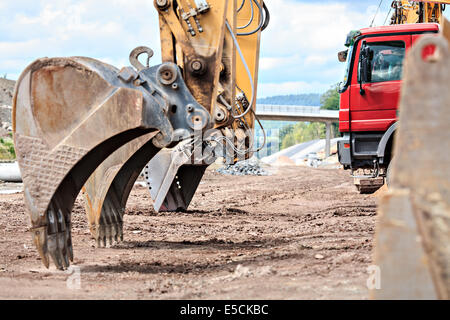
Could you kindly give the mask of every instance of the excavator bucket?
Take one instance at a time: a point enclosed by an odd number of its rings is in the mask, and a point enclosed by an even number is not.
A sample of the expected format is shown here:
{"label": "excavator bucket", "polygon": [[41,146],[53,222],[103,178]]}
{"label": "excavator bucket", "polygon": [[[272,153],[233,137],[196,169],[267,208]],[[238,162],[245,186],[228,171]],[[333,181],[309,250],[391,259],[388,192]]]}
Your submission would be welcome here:
{"label": "excavator bucket", "polygon": [[[48,268],[50,256],[59,269],[67,268],[73,257],[71,234],[71,211],[75,200],[82,187],[98,166],[119,148],[140,137],[147,141],[121,168],[120,172],[111,174],[112,181],[105,184],[106,200],[101,203],[103,209],[118,200],[122,206],[137,175],[160,149],[173,143],[174,132],[182,130],[192,134],[195,128],[204,128],[210,125],[210,115],[191,95],[184,82],[179,68],[174,63],[164,63],[158,66],[145,68],[137,72],[131,68],[118,69],[90,58],[73,57],[67,58],[40,59],[31,64],[22,74],[17,82],[13,105],[13,126],[16,152],[23,179],[26,209],[31,216],[33,239],[44,264]],[[102,216],[107,224],[113,220],[110,214]],[[177,113],[169,113],[169,106],[178,106]],[[114,221],[120,224],[120,213]],[[113,236],[120,236],[120,231]]]}
{"label": "excavator bucket", "polygon": [[[379,286],[372,291],[372,297],[379,299],[450,299],[450,293],[450,141],[450,92],[448,88],[450,81],[450,59],[448,23],[446,20],[443,36],[428,36],[421,38],[410,52],[405,62],[404,75],[400,106],[399,127],[396,137],[390,191],[381,199],[377,224],[374,263],[378,268]],[[434,55],[428,56],[429,48],[435,48]]]}

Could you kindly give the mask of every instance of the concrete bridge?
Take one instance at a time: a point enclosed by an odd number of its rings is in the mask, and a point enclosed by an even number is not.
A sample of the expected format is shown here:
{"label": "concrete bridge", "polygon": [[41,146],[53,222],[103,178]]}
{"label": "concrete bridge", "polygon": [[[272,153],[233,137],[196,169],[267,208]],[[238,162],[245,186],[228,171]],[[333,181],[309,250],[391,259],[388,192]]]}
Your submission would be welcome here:
{"label": "concrete bridge", "polygon": [[324,110],[320,110],[320,107],[285,105],[273,105],[257,104],[256,110],[256,114],[260,120],[284,121],[307,122],[320,122],[326,124],[326,157],[329,157],[331,153],[330,151],[331,145],[330,143],[331,139],[331,124],[339,122],[339,111]]}

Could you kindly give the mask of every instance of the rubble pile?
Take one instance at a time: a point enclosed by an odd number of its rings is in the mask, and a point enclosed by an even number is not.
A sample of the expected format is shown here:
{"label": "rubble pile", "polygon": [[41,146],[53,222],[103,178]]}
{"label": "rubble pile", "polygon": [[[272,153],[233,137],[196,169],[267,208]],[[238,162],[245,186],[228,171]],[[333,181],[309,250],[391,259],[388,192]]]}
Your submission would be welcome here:
{"label": "rubble pile", "polygon": [[0,78],[0,105],[12,105],[12,100],[14,91],[15,81],[2,78]]}
{"label": "rubble pile", "polygon": [[6,136],[10,132],[12,131],[11,120],[12,105],[12,101],[14,90],[15,81],[10,80],[2,78],[0,78],[0,137]]}
{"label": "rubble pile", "polygon": [[220,168],[215,171],[219,173],[225,175],[246,176],[250,175],[257,176],[266,176],[269,174],[261,166],[259,160],[253,157],[252,159],[244,161],[239,162],[233,165],[227,165]]}
{"label": "rubble pile", "polygon": [[11,119],[12,107],[7,105],[0,105],[0,128],[9,132],[13,131],[12,130]]}

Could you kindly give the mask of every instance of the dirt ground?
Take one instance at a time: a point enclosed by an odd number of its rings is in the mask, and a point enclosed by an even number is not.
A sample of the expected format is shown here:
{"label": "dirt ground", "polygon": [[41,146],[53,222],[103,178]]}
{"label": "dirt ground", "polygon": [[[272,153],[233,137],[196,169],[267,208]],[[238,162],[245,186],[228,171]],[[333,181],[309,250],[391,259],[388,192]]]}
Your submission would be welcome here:
{"label": "dirt ground", "polygon": [[82,203],[78,199],[73,214],[74,265],[80,268],[80,289],[66,285],[73,277],[63,271],[57,271],[53,265],[48,270],[43,267],[28,232],[30,218],[24,213],[23,194],[0,195],[0,299],[251,299],[368,299],[366,268],[370,265],[376,210],[376,197],[360,195],[356,192],[348,173],[341,170],[312,169],[305,167],[282,167],[271,176],[257,177],[231,177],[208,171],[190,207],[191,211],[184,213],[154,213],[147,188],[136,186],[131,195],[124,220],[125,242],[109,248],[96,248],[89,233]]}

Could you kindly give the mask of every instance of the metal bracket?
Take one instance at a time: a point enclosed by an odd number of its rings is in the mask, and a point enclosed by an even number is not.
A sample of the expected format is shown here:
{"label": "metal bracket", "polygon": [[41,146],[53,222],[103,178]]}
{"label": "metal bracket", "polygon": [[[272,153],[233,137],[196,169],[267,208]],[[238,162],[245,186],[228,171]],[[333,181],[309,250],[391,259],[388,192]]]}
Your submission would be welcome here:
{"label": "metal bracket", "polygon": [[352,172],[351,176],[354,178],[359,179],[377,178],[380,177],[380,169],[378,160],[374,160],[373,162],[374,162],[373,174],[371,175],[366,175],[358,176],[354,175],[355,170],[352,167]]}

